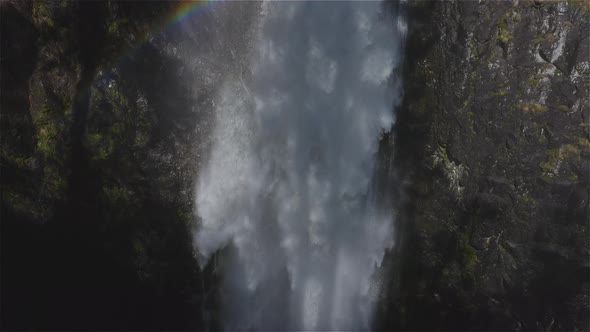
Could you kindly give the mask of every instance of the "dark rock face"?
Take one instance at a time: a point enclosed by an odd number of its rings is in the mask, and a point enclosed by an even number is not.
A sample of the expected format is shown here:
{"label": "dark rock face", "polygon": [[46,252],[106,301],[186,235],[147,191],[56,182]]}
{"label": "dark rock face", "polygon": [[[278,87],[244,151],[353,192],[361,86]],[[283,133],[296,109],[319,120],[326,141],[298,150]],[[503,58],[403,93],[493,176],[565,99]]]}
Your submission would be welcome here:
{"label": "dark rock face", "polygon": [[410,25],[405,83],[407,94],[397,122],[395,153],[405,193],[399,207],[399,261],[394,263],[389,304],[380,306],[377,326],[392,329],[584,330],[589,326],[590,239],[589,234],[589,53],[589,8],[585,2],[497,2],[493,1],[429,2],[410,2]]}
{"label": "dark rock face", "polygon": [[211,264],[201,269],[195,257],[191,232],[196,222],[193,210],[194,186],[200,155],[207,153],[207,132],[211,118],[211,98],[225,74],[243,66],[236,55],[245,52],[248,39],[244,35],[257,7],[245,2],[230,3],[213,11],[200,12],[194,22],[168,30],[164,28],[182,3],[166,1],[11,1],[0,2],[1,43],[0,185],[1,251],[1,328],[36,330],[189,330],[220,329],[215,314],[219,276]]}
{"label": "dark rock face", "polygon": [[[185,82],[191,80],[175,75],[183,65],[158,47],[156,37],[152,43],[143,42],[171,4],[166,2],[48,1],[29,2],[13,1],[0,3],[2,31],[2,74],[1,155],[2,329],[62,330],[79,329],[202,329],[202,274],[193,255],[190,231],[192,224],[192,179],[195,165],[192,145],[198,113],[192,106],[196,104]],[[150,83],[156,81],[163,87],[156,93]],[[152,75],[149,81],[143,76],[147,71]]]}

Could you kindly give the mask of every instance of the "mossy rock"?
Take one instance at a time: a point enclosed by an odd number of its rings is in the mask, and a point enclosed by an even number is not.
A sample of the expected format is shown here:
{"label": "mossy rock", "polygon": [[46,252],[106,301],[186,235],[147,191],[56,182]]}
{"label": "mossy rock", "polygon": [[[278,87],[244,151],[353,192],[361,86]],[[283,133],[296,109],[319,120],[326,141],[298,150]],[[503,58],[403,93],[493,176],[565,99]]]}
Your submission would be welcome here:
{"label": "mossy rock", "polygon": [[560,148],[548,150],[545,153],[547,158],[538,165],[542,171],[544,175],[552,176],[556,176],[558,172],[558,167],[562,162],[571,161],[578,161],[580,158],[580,150],[575,146],[571,144],[564,144]]}
{"label": "mossy rock", "polygon": [[447,150],[447,146],[445,145],[440,145],[439,143],[438,148],[438,149],[441,153],[446,163],[450,161],[449,156]]}
{"label": "mossy rock", "polygon": [[496,40],[502,44],[505,45],[509,43],[513,38],[513,37],[508,30],[507,21],[507,16],[505,13],[498,21],[497,28],[498,26],[498,33],[496,36]]}
{"label": "mossy rock", "polygon": [[521,103],[517,105],[518,108],[525,112],[532,113],[540,113],[547,112],[549,108],[545,105],[537,103],[532,103],[524,102],[526,103]]}

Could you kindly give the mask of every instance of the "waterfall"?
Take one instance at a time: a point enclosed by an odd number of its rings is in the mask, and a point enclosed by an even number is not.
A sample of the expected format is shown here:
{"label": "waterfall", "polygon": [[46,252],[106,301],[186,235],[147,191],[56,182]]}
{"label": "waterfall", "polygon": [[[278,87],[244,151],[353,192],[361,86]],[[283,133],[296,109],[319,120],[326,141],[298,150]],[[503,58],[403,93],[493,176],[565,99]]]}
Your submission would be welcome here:
{"label": "waterfall", "polygon": [[396,10],[395,6],[377,2],[297,2],[263,2],[248,53],[242,55],[249,66],[226,76],[215,100],[211,149],[197,180],[196,212],[200,221],[194,239],[201,263],[205,263],[215,252],[225,249],[219,264],[223,274],[221,305],[224,329],[360,330],[370,328],[372,311],[379,289],[374,272],[381,263],[385,251],[393,245],[393,210],[376,202],[374,171],[379,140],[395,121],[394,110],[401,97],[400,81],[396,71],[400,65],[406,28],[404,19]]}

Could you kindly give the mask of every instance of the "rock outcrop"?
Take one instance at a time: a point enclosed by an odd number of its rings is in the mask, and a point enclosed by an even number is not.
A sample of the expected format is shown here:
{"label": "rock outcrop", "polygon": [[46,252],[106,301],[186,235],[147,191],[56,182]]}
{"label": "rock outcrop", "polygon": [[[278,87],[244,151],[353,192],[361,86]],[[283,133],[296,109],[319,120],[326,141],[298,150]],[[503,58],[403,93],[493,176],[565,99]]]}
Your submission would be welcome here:
{"label": "rock outcrop", "polygon": [[2,329],[44,329],[202,329],[202,282],[200,270],[194,257],[190,232],[192,225],[192,180],[195,164],[193,144],[197,121],[192,91],[184,84],[190,80],[177,75],[183,64],[166,52],[161,40],[149,35],[173,4],[168,2],[46,1],[5,1],[0,4],[2,31],[2,71],[0,133],[2,251]]}
{"label": "rock outcrop", "polygon": [[587,2],[496,1],[416,2],[409,3],[410,21],[405,76],[406,96],[395,129],[395,157],[402,185],[400,203],[398,259],[392,257],[389,299],[380,308],[378,327],[390,329],[584,330],[588,328],[590,307],[589,170],[589,8]]}

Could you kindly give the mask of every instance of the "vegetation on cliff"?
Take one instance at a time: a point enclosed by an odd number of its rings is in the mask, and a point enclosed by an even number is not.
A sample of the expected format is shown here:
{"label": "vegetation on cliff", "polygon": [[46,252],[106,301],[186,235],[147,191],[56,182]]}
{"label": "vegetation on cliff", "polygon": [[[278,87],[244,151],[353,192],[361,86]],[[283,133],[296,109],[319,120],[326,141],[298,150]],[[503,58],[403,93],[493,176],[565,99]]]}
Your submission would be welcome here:
{"label": "vegetation on cliff", "polygon": [[587,145],[589,120],[589,39],[587,1],[446,2],[434,3],[417,1],[411,3],[405,83],[407,93],[397,121],[395,153],[405,199],[400,201],[398,262],[391,265],[392,275],[389,296],[380,306],[379,323],[388,329],[586,330],[589,324],[590,288],[589,187],[589,150]]}
{"label": "vegetation on cliff", "polygon": [[187,149],[178,148],[178,140],[191,140],[193,113],[189,112],[193,103],[185,85],[173,74],[181,65],[157,46],[159,35],[151,34],[174,4],[169,2],[67,1],[1,2],[2,44],[1,188],[2,246],[2,329],[202,329],[201,273],[193,254],[190,231],[192,219],[192,184],[178,173],[191,173],[194,163]]}

